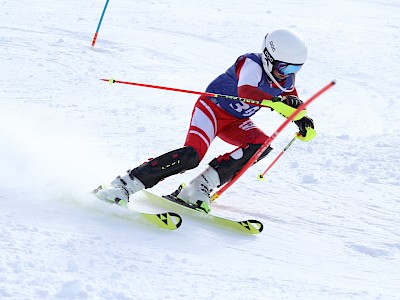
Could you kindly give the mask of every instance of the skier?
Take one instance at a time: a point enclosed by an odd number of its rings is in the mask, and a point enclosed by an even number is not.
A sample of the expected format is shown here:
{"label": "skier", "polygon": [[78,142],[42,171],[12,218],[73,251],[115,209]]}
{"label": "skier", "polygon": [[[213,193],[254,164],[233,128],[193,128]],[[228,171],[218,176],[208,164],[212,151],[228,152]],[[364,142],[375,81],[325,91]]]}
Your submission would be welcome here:
{"label": "skier", "polygon": [[[152,187],[165,178],[197,167],[205,155],[211,143],[217,136],[226,142],[237,147],[231,152],[214,158],[203,172],[197,176],[185,187],[178,189],[177,198],[194,205],[198,209],[208,213],[210,209],[210,194],[213,189],[227,183],[248,161],[268,138],[266,134],[249,119],[261,108],[241,101],[204,96],[200,96],[195,104],[185,142],[183,147],[169,152],[148,161],[129,171],[126,175],[117,177],[108,187],[98,190],[96,194],[99,198],[126,206],[129,200],[129,196],[143,189]],[[281,103],[273,109],[288,118],[287,108],[292,110],[302,104],[295,87],[295,75],[306,61],[307,55],[307,48],[301,37],[293,31],[286,29],[277,29],[266,35],[263,41],[262,53],[250,53],[241,55],[229,69],[214,80],[207,87],[206,92],[220,94],[236,96],[261,101],[265,99]],[[310,141],[316,135],[312,118],[305,116],[300,119],[294,121],[300,130],[295,136],[302,141]],[[269,146],[259,158],[264,157],[273,149]]]}

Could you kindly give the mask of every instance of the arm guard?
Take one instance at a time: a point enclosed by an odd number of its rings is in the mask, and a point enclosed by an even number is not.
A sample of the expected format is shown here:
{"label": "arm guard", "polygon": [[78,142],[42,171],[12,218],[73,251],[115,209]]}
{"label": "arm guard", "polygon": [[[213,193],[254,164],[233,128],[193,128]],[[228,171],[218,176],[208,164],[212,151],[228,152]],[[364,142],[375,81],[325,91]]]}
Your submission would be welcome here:
{"label": "arm guard", "polygon": [[[264,106],[270,107],[272,109],[276,111],[281,115],[286,118],[290,116],[295,112],[297,108],[292,107],[282,102],[280,97],[275,97],[271,100],[264,100],[260,103]],[[294,121],[300,120],[302,118],[307,114],[307,112],[306,108],[305,108],[297,114],[297,115],[294,119]]]}

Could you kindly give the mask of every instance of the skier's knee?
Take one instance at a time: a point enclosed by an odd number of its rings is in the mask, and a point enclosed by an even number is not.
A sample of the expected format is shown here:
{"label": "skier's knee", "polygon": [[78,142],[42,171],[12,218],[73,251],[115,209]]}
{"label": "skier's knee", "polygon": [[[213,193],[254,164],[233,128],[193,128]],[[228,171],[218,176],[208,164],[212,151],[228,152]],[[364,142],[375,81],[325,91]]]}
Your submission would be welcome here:
{"label": "skier's knee", "polygon": [[[220,186],[230,181],[233,176],[241,169],[257,151],[261,146],[260,144],[249,144],[248,146],[243,148],[239,148],[232,152],[218,157],[212,160],[209,164],[211,166],[218,172],[220,179]],[[258,161],[265,157],[272,149],[271,147],[268,147],[261,155],[257,161]]]}
{"label": "skier's knee", "polygon": [[187,170],[192,169],[198,166],[200,162],[199,156],[197,152],[194,148],[190,147],[185,147],[178,149],[174,150],[162,155],[147,162],[130,171],[130,176],[138,178],[145,186],[147,189],[157,184],[161,180],[167,177],[183,172]]}

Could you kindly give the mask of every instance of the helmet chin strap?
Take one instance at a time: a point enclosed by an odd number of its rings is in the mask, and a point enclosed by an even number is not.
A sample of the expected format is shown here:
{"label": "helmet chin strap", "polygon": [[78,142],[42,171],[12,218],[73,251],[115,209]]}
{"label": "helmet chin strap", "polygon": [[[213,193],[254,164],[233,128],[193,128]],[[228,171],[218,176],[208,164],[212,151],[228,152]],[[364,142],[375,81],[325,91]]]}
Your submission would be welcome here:
{"label": "helmet chin strap", "polygon": [[263,64],[263,68],[266,73],[271,80],[278,86],[278,88],[284,92],[290,92],[294,90],[295,84],[295,78],[294,74],[290,74],[291,77],[292,75],[292,85],[291,89],[286,89],[280,85],[276,79],[273,75],[269,70],[270,69],[266,68],[265,64]]}

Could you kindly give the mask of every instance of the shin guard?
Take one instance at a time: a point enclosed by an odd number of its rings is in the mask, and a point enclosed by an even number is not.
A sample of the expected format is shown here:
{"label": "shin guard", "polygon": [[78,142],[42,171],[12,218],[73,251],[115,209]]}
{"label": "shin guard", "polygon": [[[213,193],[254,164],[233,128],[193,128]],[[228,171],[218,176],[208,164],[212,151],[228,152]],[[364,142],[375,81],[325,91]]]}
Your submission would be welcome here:
{"label": "shin guard", "polygon": [[[231,179],[249,160],[257,151],[261,146],[260,144],[250,144],[246,147],[237,149],[232,152],[219,157],[212,160],[209,164],[211,166],[217,171],[220,179],[220,186],[221,186],[231,180]],[[268,147],[261,155],[257,161],[258,161],[265,157],[272,149],[271,147]]]}
{"label": "shin guard", "polygon": [[161,180],[170,176],[183,172],[187,170],[192,169],[198,166],[200,162],[199,156],[197,152],[194,148],[190,147],[182,147],[184,148],[177,149],[162,155],[147,162],[137,167],[129,172],[130,178],[135,177],[141,181],[145,186],[145,188],[149,188],[155,185]]}

